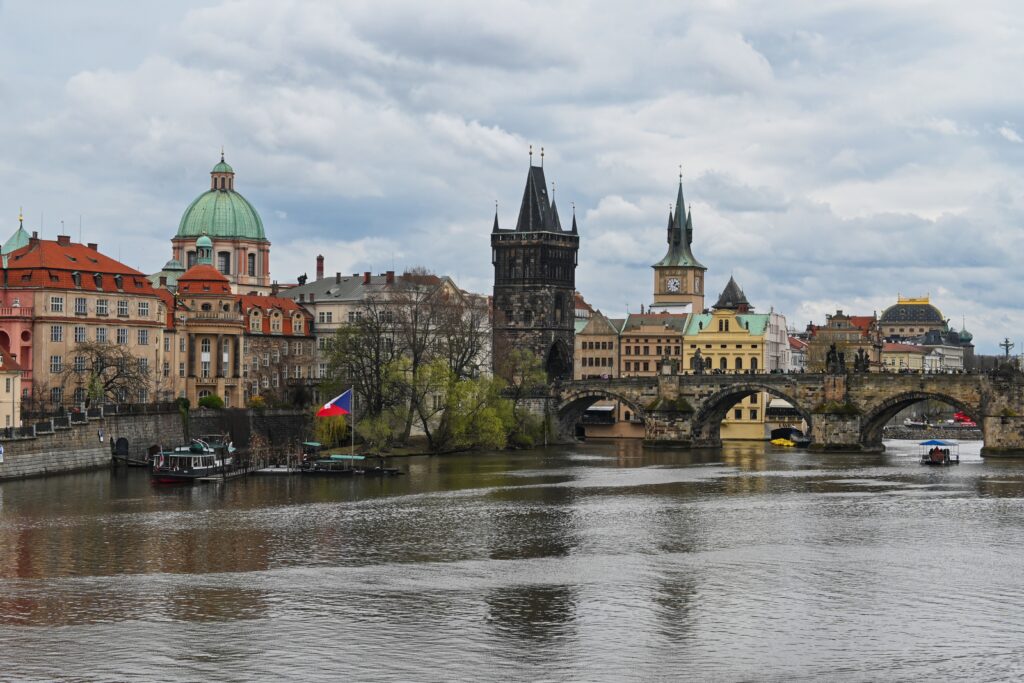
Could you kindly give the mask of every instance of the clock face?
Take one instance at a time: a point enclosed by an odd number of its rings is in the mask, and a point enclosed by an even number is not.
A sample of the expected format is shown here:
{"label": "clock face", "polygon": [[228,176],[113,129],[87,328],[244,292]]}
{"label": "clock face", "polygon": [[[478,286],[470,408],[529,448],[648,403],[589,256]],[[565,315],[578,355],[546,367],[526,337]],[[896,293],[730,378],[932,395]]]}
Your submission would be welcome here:
{"label": "clock face", "polygon": [[678,292],[680,289],[680,282],[679,278],[671,277],[666,280],[666,289],[670,292]]}

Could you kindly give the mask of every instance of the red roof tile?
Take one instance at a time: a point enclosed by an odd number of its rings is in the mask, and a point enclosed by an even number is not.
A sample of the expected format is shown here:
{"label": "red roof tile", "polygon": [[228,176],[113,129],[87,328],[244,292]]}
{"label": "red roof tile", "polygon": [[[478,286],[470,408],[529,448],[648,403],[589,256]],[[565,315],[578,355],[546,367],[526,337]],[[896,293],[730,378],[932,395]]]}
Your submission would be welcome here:
{"label": "red roof tile", "polygon": [[199,264],[192,267],[178,278],[177,283],[180,292],[190,294],[222,294],[231,292],[229,280],[212,266],[208,264]]}
{"label": "red roof tile", "polygon": [[[151,284],[142,273],[87,246],[77,243],[34,239],[27,245],[8,254],[7,282],[9,287],[31,287],[88,291],[120,292],[145,295],[155,295]],[[77,284],[74,275],[77,271],[78,275]]]}
{"label": "red roof tile", "polygon": [[10,353],[0,347],[0,372],[5,371],[19,371],[22,369],[20,366]]}

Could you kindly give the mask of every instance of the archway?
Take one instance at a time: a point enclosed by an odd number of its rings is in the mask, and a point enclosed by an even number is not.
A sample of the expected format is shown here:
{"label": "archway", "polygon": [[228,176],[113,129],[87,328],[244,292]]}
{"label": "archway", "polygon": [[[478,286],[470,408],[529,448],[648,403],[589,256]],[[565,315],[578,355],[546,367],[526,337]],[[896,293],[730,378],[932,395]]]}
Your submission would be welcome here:
{"label": "archway", "polygon": [[0,330],[0,347],[2,347],[4,351],[10,353],[11,349],[10,342],[10,338],[7,332]]}
{"label": "archway", "polygon": [[571,355],[567,346],[560,338],[553,342],[548,351],[545,363],[545,370],[549,380],[558,380],[571,379],[573,370],[572,366]]}
{"label": "archway", "polygon": [[597,402],[603,400],[617,401],[627,406],[634,417],[643,421],[644,415],[644,409],[631,400],[613,392],[591,389],[572,393],[562,399],[556,413],[558,424],[562,435],[575,437],[576,432],[575,427],[581,420],[587,409]]}
{"label": "archway", "polygon": [[[773,386],[754,382],[745,382],[719,390],[704,400],[692,419],[691,429],[694,445],[716,446],[721,443],[721,424],[730,409],[748,397],[763,392],[786,401],[795,409],[807,424],[807,433],[810,433],[813,423],[813,415],[791,396]],[[758,408],[767,412],[767,405]]]}
{"label": "archway", "polygon": [[954,397],[944,394],[918,391],[902,393],[885,400],[872,408],[862,416],[860,442],[863,447],[874,450],[883,448],[882,444],[884,427],[901,411],[920,402],[932,400],[944,403],[969,416],[973,420],[980,425],[978,418],[982,415],[979,407],[970,405]]}

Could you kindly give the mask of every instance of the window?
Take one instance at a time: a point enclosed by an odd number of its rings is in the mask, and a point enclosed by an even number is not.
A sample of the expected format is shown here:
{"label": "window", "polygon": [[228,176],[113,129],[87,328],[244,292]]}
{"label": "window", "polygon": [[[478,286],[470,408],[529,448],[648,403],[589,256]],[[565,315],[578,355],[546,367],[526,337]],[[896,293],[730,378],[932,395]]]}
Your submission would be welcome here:
{"label": "window", "polygon": [[87,395],[86,389],[83,387],[77,387],[74,392],[74,403],[84,403],[86,399]]}
{"label": "window", "polygon": [[106,343],[108,340],[107,333],[107,329],[103,327],[96,328],[96,341],[99,343]]}
{"label": "window", "polygon": [[758,398],[757,394],[753,394],[755,395],[750,396],[749,400],[750,404],[755,405],[758,403]]}
{"label": "window", "polygon": [[[333,312],[329,311],[322,311],[318,313],[318,321],[321,323],[333,323]],[[354,311],[350,311],[348,316],[349,322],[354,322],[358,317]]]}
{"label": "window", "polygon": [[58,355],[52,355],[50,361],[50,372],[54,374],[62,372],[63,368],[62,356]]}
{"label": "window", "polygon": [[253,312],[250,318],[250,332],[261,332],[261,320],[258,312]]}
{"label": "window", "polygon": [[63,401],[63,388],[59,387],[55,387],[50,389],[50,399],[53,404],[61,404]]}
{"label": "window", "polygon": [[740,409],[735,409],[734,412],[734,419],[739,420],[743,419],[742,418],[742,410]]}
{"label": "window", "polygon": [[722,370],[726,370],[727,368],[727,359],[723,356],[720,360],[720,369]]}
{"label": "window", "polygon": [[276,311],[272,314],[270,327],[272,332],[280,333],[282,330],[282,320],[281,316],[279,312]]}
{"label": "window", "polygon": [[209,338],[203,338],[201,341],[201,353],[209,353],[211,350],[211,344]]}
{"label": "window", "polygon": [[108,299],[98,299],[96,303],[96,314],[105,316],[108,315]]}
{"label": "window", "polygon": [[87,313],[87,301],[85,297],[76,297],[75,302],[75,308],[74,312],[78,315],[83,315]]}
{"label": "window", "polygon": [[126,300],[118,300],[117,305],[117,315],[120,317],[127,317],[129,313],[129,302]]}
{"label": "window", "polygon": [[87,328],[84,326],[74,326],[74,341],[77,343],[84,343],[87,339]]}
{"label": "window", "polygon": [[180,361],[179,366],[179,377],[185,377],[185,363]]}
{"label": "window", "polygon": [[269,353],[264,352],[263,357],[263,361],[262,363],[264,367],[269,367]]}
{"label": "window", "polygon": [[52,325],[50,329],[51,334],[50,337],[52,342],[62,342],[64,338],[64,329],[63,325]]}
{"label": "window", "polygon": [[295,316],[293,320],[293,333],[299,334],[303,333],[304,326],[304,322],[302,316]]}
{"label": "window", "polygon": [[129,332],[127,328],[117,328],[116,335],[117,345],[128,345],[128,332]]}
{"label": "window", "polygon": [[326,363],[318,363],[318,378],[324,378],[327,376],[326,367]]}
{"label": "window", "polygon": [[743,369],[743,359],[739,357],[738,356],[735,360],[735,368],[737,371]]}
{"label": "window", "polygon": [[751,370],[755,372],[758,368],[758,359],[756,358],[752,358],[751,361]]}
{"label": "window", "polygon": [[5,389],[6,393],[11,393],[12,387],[12,379],[9,377],[5,379]]}
{"label": "window", "polygon": [[643,355],[650,355],[649,348],[649,346],[645,346],[647,345],[643,346]]}
{"label": "window", "polygon": [[149,369],[148,358],[140,357],[138,360],[138,368],[141,374],[148,375]]}
{"label": "window", "polygon": [[164,351],[169,353],[170,351],[170,336],[165,336],[164,339]]}
{"label": "window", "polygon": [[272,377],[272,386],[276,388],[277,387],[279,386],[279,373],[275,372]]}
{"label": "window", "polygon": [[210,361],[201,361],[201,378],[208,378],[210,375]]}
{"label": "window", "polygon": [[197,263],[197,255],[196,251],[188,251],[186,257],[187,264],[187,268],[191,268],[193,266]]}
{"label": "window", "polygon": [[755,422],[758,418],[758,411],[755,409],[751,409],[749,412],[749,419]]}
{"label": "window", "polygon": [[170,371],[170,366],[169,362],[165,361],[162,367],[163,373],[162,373],[164,377],[169,377]]}
{"label": "window", "polygon": [[186,349],[186,338],[187,337],[183,336],[179,339],[179,352],[181,353],[185,353]]}
{"label": "window", "polygon": [[64,310],[64,298],[61,296],[50,296],[50,312],[57,313],[62,313]]}
{"label": "window", "polygon": [[318,350],[325,350],[327,347],[328,339],[325,337],[317,337],[317,346]]}
{"label": "window", "polygon": [[256,276],[256,255],[250,252],[247,256],[247,271],[249,276]]}
{"label": "window", "polygon": [[145,388],[140,388],[138,392],[138,399],[140,403],[146,403],[148,400],[148,390]]}
{"label": "window", "polygon": [[218,252],[217,265],[220,272],[226,275],[230,274],[231,270],[231,257],[230,252],[222,251]]}
{"label": "window", "polygon": [[137,340],[139,345],[148,345],[149,341],[149,330],[145,329],[139,329],[137,332]]}
{"label": "window", "polygon": [[273,360],[275,364],[279,363],[280,361],[280,353],[279,348],[275,346],[273,349]]}
{"label": "window", "polygon": [[150,313],[150,306],[149,302],[143,301],[138,303],[138,316],[144,318],[149,317]]}
{"label": "window", "polygon": [[301,379],[301,366],[297,365],[296,365],[294,366],[293,367],[293,378],[296,379]]}

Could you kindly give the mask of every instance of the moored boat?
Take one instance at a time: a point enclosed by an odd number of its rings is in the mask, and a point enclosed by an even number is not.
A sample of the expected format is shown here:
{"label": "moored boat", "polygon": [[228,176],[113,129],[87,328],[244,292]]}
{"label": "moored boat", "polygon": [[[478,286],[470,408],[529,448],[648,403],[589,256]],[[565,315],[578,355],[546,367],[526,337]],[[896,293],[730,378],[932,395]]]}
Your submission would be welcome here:
{"label": "moored boat", "polygon": [[954,441],[946,441],[935,439],[919,443],[922,448],[920,462],[922,465],[935,466],[959,465],[959,443]]}
{"label": "moored boat", "polygon": [[187,446],[180,446],[170,450],[163,450],[152,456],[151,481],[155,484],[181,484],[192,483],[203,478],[224,474],[233,468],[234,460],[233,454],[235,450],[231,442],[221,435],[208,435],[192,440]]}

